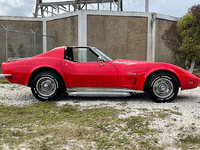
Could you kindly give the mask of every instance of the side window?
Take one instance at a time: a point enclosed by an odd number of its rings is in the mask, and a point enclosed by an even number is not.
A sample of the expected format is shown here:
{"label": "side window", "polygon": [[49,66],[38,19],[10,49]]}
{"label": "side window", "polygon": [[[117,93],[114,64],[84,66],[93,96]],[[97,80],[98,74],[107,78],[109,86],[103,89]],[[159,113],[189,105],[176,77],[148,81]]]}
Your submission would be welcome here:
{"label": "side window", "polygon": [[65,50],[65,54],[64,59],[72,61],[74,61],[73,56],[73,52],[72,48],[68,48]]}
{"label": "side window", "polygon": [[97,62],[98,60],[98,56],[93,52],[88,49],[90,48],[67,48],[67,50],[65,52],[65,59],[76,62]]}

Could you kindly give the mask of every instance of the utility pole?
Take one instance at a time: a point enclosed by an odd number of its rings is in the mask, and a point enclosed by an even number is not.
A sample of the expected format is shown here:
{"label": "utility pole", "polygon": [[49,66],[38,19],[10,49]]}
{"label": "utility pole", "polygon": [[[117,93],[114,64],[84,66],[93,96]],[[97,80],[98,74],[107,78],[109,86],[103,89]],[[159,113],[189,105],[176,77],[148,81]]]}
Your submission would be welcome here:
{"label": "utility pole", "polygon": [[145,12],[149,12],[149,0],[145,0]]}

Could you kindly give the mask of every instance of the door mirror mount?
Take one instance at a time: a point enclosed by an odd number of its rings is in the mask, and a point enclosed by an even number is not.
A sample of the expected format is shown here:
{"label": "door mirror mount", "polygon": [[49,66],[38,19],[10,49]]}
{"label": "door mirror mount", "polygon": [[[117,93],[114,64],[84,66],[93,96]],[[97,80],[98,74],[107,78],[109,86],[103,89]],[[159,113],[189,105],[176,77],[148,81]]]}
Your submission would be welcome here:
{"label": "door mirror mount", "polygon": [[104,61],[102,57],[103,56],[99,56],[98,58],[98,62],[102,62],[102,64],[100,65],[104,66],[105,64],[104,65]]}
{"label": "door mirror mount", "polygon": [[99,56],[98,58],[98,62],[103,62],[103,60],[102,56]]}

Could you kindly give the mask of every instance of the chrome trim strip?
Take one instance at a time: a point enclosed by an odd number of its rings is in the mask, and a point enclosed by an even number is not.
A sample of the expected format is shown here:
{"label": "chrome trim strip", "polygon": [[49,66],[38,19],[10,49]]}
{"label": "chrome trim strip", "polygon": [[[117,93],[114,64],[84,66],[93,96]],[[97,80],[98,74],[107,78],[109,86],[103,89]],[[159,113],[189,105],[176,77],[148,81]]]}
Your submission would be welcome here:
{"label": "chrome trim strip", "polygon": [[2,78],[8,76],[12,76],[12,74],[0,74],[0,78]]}
{"label": "chrome trim strip", "polygon": [[84,91],[86,92],[80,91],[82,92],[68,92],[69,96],[75,96],[88,97],[92,97],[90,96],[95,97],[126,97],[131,95],[130,93],[124,92],[101,92],[101,91],[99,92],[95,92],[87,91],[88,92]]}
{"label": "chrome trim strip", "polygon": [[124,92],[135,93],[142,92],[142,93],[145,91],[139,90],[130,89],[124,88],[110,88],[94,87],[78,87],[74,88],[68,88],[66,89],[68,93],[69,92],[101,92],[99,91],[104,92]]}

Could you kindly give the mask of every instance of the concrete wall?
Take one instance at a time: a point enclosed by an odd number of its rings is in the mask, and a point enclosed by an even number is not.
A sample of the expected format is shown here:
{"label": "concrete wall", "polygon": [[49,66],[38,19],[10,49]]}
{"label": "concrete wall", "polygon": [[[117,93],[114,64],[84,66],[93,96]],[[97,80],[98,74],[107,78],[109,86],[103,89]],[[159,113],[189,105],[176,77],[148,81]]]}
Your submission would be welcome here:
{"label": "concrete wall", "polygon": [[[11,25],[9,30],[13,30],[27,32],[31,32],[30,29],[34,31],[38,29],[37,34],[41,34],[51,36],[55,34],[55,40],[51,37],[41,36],[43,35],[37,36],[37,54],[51,50],[53,47],[55,41],[55,47],[64,46],[92,46],[96,47],[110,56],[114,59],[120,58],[125,59],[145,60],[152,61],[173,63],[171,51],[165,46],[162,36],[165,30],[169,28],[173,21],[179,20],[178,18],[154,13],[136,12],[123,12],[101,11],[91,11],[82,10],[39,19],[38,18],[16,17],[1,17],[0,15],[0,29],[4,29],[1,25]],[[15,49],[20,42],[24,43],[26,51],[26,57],[33,56],[33,35],[27,34],[28,35],[13,32],[9,32],[8,37],[8,44],[12,44]],[[0,31],[0,45],[1,49],[0,58],[0,63],[5,60],[5,51],[6,47],[5,38],[5,31]],[[52,32],[54,27],[55,33]]]}
{"label": "concrete wall", "polygon": [[[39,19],[23,17],[0,17],[0,29],[4,29],[1,25],[5,26],[5,27],[10,25],[9,31],[10,30],[26,32],[27,32],[31,33],[30,29],[34,31],[38,30],[37,33],[38,34],[42,34],[42,21],[39,20]],[[34,48],[33,35],[29,34],[25,34],[13,32],[8,32],[8,44],[11,44],[13,47],[15,51],[16,56],[18,55],[17,48],[19,42],[22,42],[26,51],[25,53],[25,57],[29,57],[34,55]],[[0,56],[0,63],[6,61],[6,38],[5,31],[0,31],[0,45],[1,49]],[[37,54],[42,53],[42,36],[37,36],[36,40],[37,43],[36,48]],[[9,52],[8,50],[8,54],[10,54]],[[10,55],[7,56],[10,57]]]}
{"label": "concrete wall", "polygon": [[118,16],[112,16],[88,15],[87,18],[87,44],[90,46],[94,46],[96,47],[110,56],[114,59],[120,58],[123,59],[131,59],[146,60],[147,52],[147,28],[148,18],[140,17]]}
{"label": "concrete wall", "polygon": [[169,29],[169,28],[173,22],[173,21],[166,20],[162,19],[157,19],[156,22],[156,40],[155,44],[156,42],[155,49],[155,61],[158,62],[162,62],[173,63],[172,54],[171,50],[166,47],[163,38],[162,40],[162,35],[163,35],[165,30]]}
{"label": "concrete wall", "polygon": [[[74,16],[72,17],[71,17],[59,19],[48,21],[47,22],[47,35],[51,35],[53,34],[53,30],[51,29],[55,28],[55,45],[56,47],[68,45],[66,46],[74,46],[78,45],[78,16]],[[48,44],[46,45],[52,44],[47,41]],[[50,50],[49,48],[48,50]]]}

